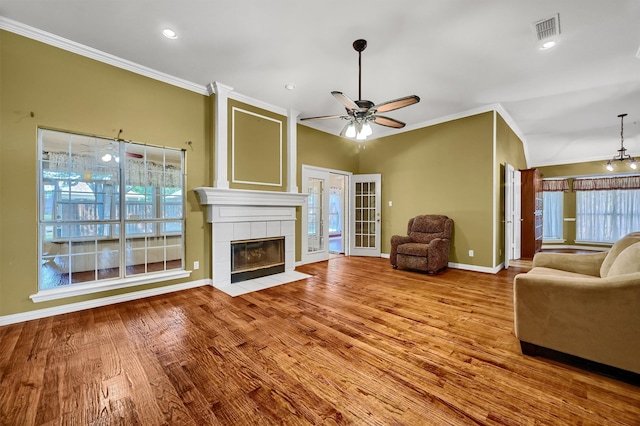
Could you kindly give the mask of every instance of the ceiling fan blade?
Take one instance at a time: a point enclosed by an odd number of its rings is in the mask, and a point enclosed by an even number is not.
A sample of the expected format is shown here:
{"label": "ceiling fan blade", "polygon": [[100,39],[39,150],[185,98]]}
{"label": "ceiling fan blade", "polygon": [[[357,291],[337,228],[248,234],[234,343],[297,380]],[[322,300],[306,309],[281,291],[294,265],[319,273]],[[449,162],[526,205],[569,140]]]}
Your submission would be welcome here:
{"label": "ceiling fan blade", "polygon": [[374,115],[373,118],[374,123],[384,126],[394,128],[402,128],[407,124],[405,123],[400,121],[389,117]]}
{"label": "ceiling fan blade", "polygon": [[352,109],[358,110],[359,108],[355,101],[354,101],[347,96],[341,92],[337,91],[332,91],[331,94],[349,110],[354,110]]}
{"label": "ceiling fan blade", "polygon": [[377,112],[386,112],[412,105],[419,102],[420,98],[415,95],[411,95],[405,97],[381,103],[372,107],[371,110]]}
{"label": "ceiling fan blade", "polygon": [[348,116],[340,115],[332,115],[328,116],[324,116],[308,117],[298,119],[301,121],[310,120],[315,120],[334,119],[339,118],[343,119],[347,119],[349,118]]}

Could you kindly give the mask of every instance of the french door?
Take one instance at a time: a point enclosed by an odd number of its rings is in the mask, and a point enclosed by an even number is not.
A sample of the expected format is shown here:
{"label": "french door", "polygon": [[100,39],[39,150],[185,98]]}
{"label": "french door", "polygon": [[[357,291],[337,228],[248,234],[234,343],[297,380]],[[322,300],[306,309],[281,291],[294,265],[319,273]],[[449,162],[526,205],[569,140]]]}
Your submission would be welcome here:
{"label": "french door", "polygon": [[346,255],[379,257],[381,252],[380,236],[381,204],[381,174],[356,175],[308,166],[302,166],[302,192],[308,194],[307,203],[303,206],[301,225],[302,232],[301,245],[301,260],[303,264],[321,261],[329,259],[329,198],[330,190],[329,185],[331,172],[347,175],[349,180],[348,193],[346,197],[349,214],[348,226],[344,230],[348,236],[345,251]]}
{"label": "french door", "polygon": [[329,171],[318,169],[303,166],[302,171],[302,192],[308,194],[307,203],[303,209],[301,225],[302,232],[301,245],[301,259],[302,263],[309,263],[321,261],[329,259],[329,182]]}
{"label": "french door", "polygon": [[381,174],[368,174],[366,175],[353,175],[351,178],[351,207],[350,246],[349,255],[364,256],[380,257],[381,251],[380,245],[381,223]]}

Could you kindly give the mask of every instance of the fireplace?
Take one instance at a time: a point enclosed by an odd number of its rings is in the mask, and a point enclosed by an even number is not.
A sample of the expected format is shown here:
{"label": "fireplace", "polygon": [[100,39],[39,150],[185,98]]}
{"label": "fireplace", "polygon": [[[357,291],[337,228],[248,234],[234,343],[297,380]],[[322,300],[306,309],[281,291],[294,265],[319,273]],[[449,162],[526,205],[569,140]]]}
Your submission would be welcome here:
{"label": "fireplace", "polygon": [[285,237],[278,237],[276,238],[256,239],[237,241],[231,241],[231,283],[234,283],[279,273],[285,272],[285,259],[284,255]]}
{"label": "fireplace", "polygon": [[232,273],[232,262],[236,262],[231,247],[232,243],[277,239],[281,240],[280,253],[283,257],[285,280],[295,270],[295,233],[296,207],[305,203],[308,194],[201,187],[194,190],[199,194],[201,204],[208,206],[208,220],[212,225],[212,283],[216,288],[236,292],[232,287],[246,287],[250,282],[264,280],[281,274],[269,268],[258,268],[267,273],[260,278],[236,278],[240,273]]}

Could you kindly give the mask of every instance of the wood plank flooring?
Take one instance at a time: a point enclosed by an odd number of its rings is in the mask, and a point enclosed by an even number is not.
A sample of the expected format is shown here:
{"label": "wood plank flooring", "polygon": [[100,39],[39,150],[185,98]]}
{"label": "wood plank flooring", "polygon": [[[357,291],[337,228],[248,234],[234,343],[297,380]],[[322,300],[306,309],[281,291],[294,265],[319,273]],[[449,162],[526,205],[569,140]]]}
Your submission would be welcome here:
{"label": "wood plank flooring", "polygon": [[526,269],[526,263],[495,275],[449,269],[437,276],[391,269],[387,259],[340,257],[296,269],[314,277],[234,298],[208,286],[131,302],[0,327],[0,424],[5,425],[430,425],[640,425],[640,387],[545,358],[523,356],[513,330],[512,276]]}

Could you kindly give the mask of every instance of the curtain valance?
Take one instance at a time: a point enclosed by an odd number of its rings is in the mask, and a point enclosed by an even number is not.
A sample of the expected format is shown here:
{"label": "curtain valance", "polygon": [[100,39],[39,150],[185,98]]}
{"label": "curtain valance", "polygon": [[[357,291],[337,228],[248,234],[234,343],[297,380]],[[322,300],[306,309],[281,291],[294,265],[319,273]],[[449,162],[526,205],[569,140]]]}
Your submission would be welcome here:
{"label": "curtain valance", "polygon": [[[127,158],[124,164],[126,185],[141,186],[168,187],[173,187],[178,188],[182,186],[182,179],[180,167],[170,164],[163,164],[139,159]],[[114,162],[104,162],[104,165],[93,156],[73,154],[70,157],[67,153],[49,152],[49,170],[53,171],[83,174],[87,173],[98,174],[103,178],[116,181],[119,165]]]}
{"label": "curtain valance", "polygon": [[568,192],[569,188],[568,181],[567,179],[543,179],[543,191],[548,192]]}
{"label": "curtain valance", "polygon": [[640,189],[640,176],[617,176],[619,177],[603,178],[579,179],[574,180],[573,185],[573,191],[587,191],[610,190],[621,190]]}

